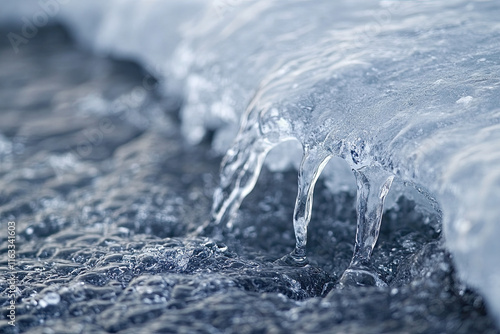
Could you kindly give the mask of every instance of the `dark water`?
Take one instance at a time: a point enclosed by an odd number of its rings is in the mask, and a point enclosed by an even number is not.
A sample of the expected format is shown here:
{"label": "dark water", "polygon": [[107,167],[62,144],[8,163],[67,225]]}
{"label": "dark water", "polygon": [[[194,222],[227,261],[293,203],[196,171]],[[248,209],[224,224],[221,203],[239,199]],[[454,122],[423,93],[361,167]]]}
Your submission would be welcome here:
{"label": "dark water", "polygon": [[[347,290],[335,289],[336,281],[348,264],[352,253],[355,229],[354,197],[347,193],[331,195],[320,182],[317,187],[309,238],[310,265],[302,268],[288,267],[273,262],[293,249],[294,237],[291,221],[296,185],[296,172],[263,173],[255,190],[243,204],[233,230],[221,242],[189,235],[209,217],[212,194],[217,183],[220,159],[209,150],[209,138],[196,148],[185,144],[179,132],[179,99],[161,97],[155,91],[155,80],[134,64],[96,57],[76,48],[61,28],[51,28],[42,31],[15,55],[5,38],[1,38],[0,55],[0,223],[2,241],[0,255],[2,278],[0,283],[2,312],[0,333],[290,333],[498,333],[480,297],[457,281],[450,256],[442,247],[439,217],[419,215],[411,201],[401,198],[398,207],[385,214],[380,238],[373,256],[373,266],[388,284],[387,288],[366,287]],[[7,269],[7,221],[16,221],[16,273]],[[16,327],[10,326],[6,319],[9,303],[7,277],[16,276]]]}

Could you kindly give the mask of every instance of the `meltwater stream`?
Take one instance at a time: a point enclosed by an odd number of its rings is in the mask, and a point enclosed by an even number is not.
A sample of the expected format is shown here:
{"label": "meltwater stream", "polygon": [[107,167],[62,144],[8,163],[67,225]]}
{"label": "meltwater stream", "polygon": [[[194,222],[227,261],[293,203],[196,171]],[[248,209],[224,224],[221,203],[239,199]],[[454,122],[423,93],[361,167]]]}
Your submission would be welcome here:
{"label": "meltwater stream", "polygon": [[[496,332],[479,296],[467,289],[467,284],[482,292],[495,319],[499,319],[497,203],[499,199],[499,96],[499,6],[490,1],[450,1],[446,5],[429,2],[236,1],[135,2],[123,1],[72,3],[57,1],[7,1],[0,16],[8,25],[1,54],[4,92],[1,118],[2,198],[1,225],[17,220],[19,257],[16,328],[2,322],[2,330],[14,332],[291,332]],[[153,72],[160,82],[131,64],[95,58],[73,48],[59,28],[42,29],[40,18],[44,14],[48,22],[64,22],[80,45],[97,52],[135,60]],[[303,148],[297,187],[294,172],[268,173],[264,161],[274,171],[294,164],[299,155],[282,144],[296,142]],[[217,154],[226,151],[219,186],[216,180]],[[345,170],[352,168],[356,181],[352,190]],[[317,184],[315,204],[311,199],[320,174],[326,177]],[[175,120],[181,94],[180,124]],[[392,197],[384,215],[384,199]],[[445,248],[452,251],[454,267]],[[210,138],[213,150],[205,152]],[[338,289],[357,284],[356,289]],[[11,301],[3,296],[2,306]]]}

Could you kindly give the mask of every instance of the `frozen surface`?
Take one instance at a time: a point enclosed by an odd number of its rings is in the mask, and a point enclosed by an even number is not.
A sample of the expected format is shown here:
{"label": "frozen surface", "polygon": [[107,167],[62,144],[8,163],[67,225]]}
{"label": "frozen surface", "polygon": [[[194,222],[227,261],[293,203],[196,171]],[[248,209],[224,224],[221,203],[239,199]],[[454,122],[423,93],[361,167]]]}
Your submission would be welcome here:
{"label": "frozen surface", "polygon": [[[186,15],[172,15],[179,12],[176,1],[155,8],[147,2],[138,7],[117,1],[99,7],[90,2],[83,5],[67,5],[54,20],[66,21],[78,38],[97,50],[136,59],[164,74],[173,74],[184,87],[185,101],[181,116],[184,136],[192,143],[200,142],[209,130],[216,130],[213,147],[220,152],[225,150],[234,138],[241,118],[243,122],[241,130],[225,161],[221,188],[216,195],[215,216],[235,213],[246,195],[252,190],[267,152],[283,141],[298,140],[304,147],[304,158],[299,173],[299,187],[294,217],[298,244],[305,243],[305,230],[311,216],[312,189],[327,160],[333,155],[345,159],[358,175],[358,194],[373,186],[385,195],[386,181],[394,175],[399,185],[408,182],[426,196],[436,200],[442,210],[444,238],[463,280],[483,293],[496,315],[500,315],[499,295],[500,261],[498,256],[500,183],[499,164],[500,121],[499,99],[499,6],[493,1],[453,1],[445,3],[384,1],[362,6],[358,2],[306,1],[255,1],[225,2],[220,6],[209,6],[207,13],[193,24],[183,26],[181,39],[180,24],[196,17],[202,6],[186,6]],[[276,151],[271,166],[282,168],[293,163]],[[12,1],[3,8],[3,13],[17,13],[20,5]],[[380,204],[368,205],[367,217],[379,210]],[[7,140],[0,140],[7,152],[16,146]],[[344,186],[333,178],[329,186]],[[174,16],[176,20],[166,20],[163,12]]]}

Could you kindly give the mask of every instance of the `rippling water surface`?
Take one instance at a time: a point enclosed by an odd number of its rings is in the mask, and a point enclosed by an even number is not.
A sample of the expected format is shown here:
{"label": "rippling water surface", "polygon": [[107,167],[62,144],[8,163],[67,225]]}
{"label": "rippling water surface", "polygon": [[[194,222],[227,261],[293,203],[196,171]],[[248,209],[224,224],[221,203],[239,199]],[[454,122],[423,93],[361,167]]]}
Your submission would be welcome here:
{"label": "rippling water surface", "polygon": [[[388,285],[384,287],[337,288],[338,279],[350,262],[356,223],[355,200],[351,192],[330,193],[320,179],[317,186],[308,247],[310,265],[303,267],[288,266],[275,261],[293,249],[295,241],[291,220],[297,186],[295,171],[271,173],[264,168],[255,191],[243,202],[233,228],[222,242],[189,235],[209,219],[213,193],[218,183],[219,158],[212,150],[207,139],[197,146],[186,145],[180,133],[178,116],[179,100],[156,94],[154,79],[135,64],[96,57],[77,49],[60,27],[42,30],[17,56],[4,40],[0,49],[0,227],[6,232],[8,221],[15,220],[17,229],[16,300],[16,327],[10,326],[4,316],[0,320],[1,333],[173,333],[340,332],[373,333],[387,332],[402,333],[497,333],[492,319],[487,314],[481,297],[458,282],[452,262],[441,241],[441,217],[435,213],[422,213],[411,199],[402,197],[384,215],[379,243],[373,252],[372,267]],[[4,315],[9,302],[6,281],[2,276],[0,303]],[[7,244],[2,231],[1,259],[2,275],[7,273]]]}

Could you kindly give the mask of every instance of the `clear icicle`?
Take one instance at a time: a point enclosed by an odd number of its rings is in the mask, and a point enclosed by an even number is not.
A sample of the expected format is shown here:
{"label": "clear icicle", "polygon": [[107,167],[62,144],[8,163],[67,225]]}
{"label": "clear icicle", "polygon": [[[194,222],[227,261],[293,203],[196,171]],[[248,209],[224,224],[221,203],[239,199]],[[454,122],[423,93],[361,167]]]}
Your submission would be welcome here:
{"label": "clear icicle", "polygon": [[298,191],[295,206],[293,220],[296,242],[296,246],[294,250],[290,255],[293,260],[298,264],[306,263],[307,228],[311,218],[312,205],[313,201],[313,193],[316,182],[322,171],[331,157],[332,154],[321,148],[305,148],[303,158],[299,169],[298,178]]}
{"label": "clear icicle", "polygon": [[341,285],[374,285],[381,286],[385,284],[378,276],[369,269],[369,261],[378,238],[380,229],[383,212],[384,202],[392,183],[394,176],[375,168],[367,168],[358,169],[354,171],[357,183],[357,224],[356,239],[354,249],[354,253],[349,267],[344,273],[340,281]]}
{"label": "clear icicle", "polygon": [[214,196],[214,202],[212,208],[212,218],[211,225],[232,228],[232,219],[244,199],[251,191],[256,183],[266,156],[273,145],[260,134],[256,124],[239,135],[233,146],[226,155],[222,163],[221,170],[221,180],[220,185],[216,190]]}

